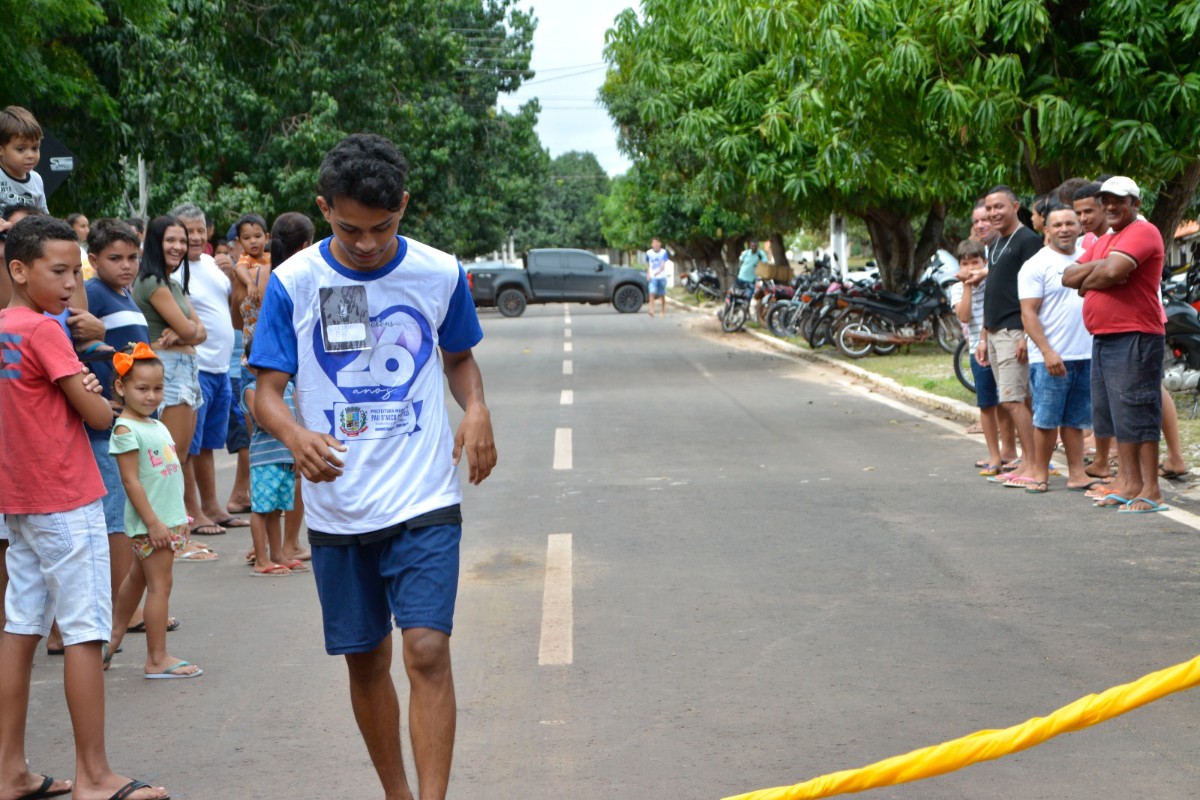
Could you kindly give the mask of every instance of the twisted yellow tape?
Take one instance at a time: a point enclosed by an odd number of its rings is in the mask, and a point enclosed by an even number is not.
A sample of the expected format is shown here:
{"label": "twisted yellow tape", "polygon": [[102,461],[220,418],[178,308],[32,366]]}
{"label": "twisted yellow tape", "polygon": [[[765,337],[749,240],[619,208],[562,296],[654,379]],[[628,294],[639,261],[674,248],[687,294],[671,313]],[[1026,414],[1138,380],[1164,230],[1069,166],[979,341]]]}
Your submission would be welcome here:
{"label": "twisted yellow tape", "polygon": [[1035,746],[1061,734],[1073,732],[1107,720],[1173,693],[1190,689],[1200,684],[1200,654],[1191,660],[1147,675],[1133,682],[1111,688],[1100,694],[1089,695],[1055,711],[1045,718],[1033,718],[1021,724],[1001,730],[984,730],[956,739],[896,756],[859,768],[823,775],[793,786],[760,790],[726,798],[724,800],[810,800],[920,780],[953,771],[972,764],[995,759]]}

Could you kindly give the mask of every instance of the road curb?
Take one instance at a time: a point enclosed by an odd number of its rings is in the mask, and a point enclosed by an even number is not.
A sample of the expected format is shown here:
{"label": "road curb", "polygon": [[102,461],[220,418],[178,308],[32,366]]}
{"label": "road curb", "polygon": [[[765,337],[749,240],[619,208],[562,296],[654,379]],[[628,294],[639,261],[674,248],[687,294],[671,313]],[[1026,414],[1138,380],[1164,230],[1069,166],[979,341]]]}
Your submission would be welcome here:
{"label": "road curb", "polygon": [[[951,398],[947,398],[901,384],[895,380],[847,362],[782,340],[772,335],[751,329],[743,329],[743,332],[777,350],[839,370],[869,383],[886,392],[969,424],[978,420],[978,411],[976,407]],[[710,310],[688,305],[668,296],[668,300],[676,307],[692,313],[709,313]]]}

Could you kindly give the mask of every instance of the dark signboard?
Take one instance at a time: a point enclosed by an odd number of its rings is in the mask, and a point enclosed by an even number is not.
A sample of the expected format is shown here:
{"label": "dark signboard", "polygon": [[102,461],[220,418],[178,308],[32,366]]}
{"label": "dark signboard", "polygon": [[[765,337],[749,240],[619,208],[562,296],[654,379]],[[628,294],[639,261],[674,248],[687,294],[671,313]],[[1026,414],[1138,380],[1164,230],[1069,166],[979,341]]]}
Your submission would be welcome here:
{"label": "dark signboard", "polygon": [[43,130],[44,136],[41,143],[40,160],[36,168],[43,181],[47,198],[51,196],[75,169],[78,164],[78,159],[69,149],[50,132]]}

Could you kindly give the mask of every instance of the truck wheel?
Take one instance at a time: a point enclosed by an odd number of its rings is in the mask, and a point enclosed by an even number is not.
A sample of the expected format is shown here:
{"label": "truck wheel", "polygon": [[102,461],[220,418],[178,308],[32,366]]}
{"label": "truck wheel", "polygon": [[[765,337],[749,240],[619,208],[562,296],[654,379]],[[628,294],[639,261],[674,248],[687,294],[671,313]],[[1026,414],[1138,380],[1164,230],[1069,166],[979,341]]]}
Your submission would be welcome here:
{"label": "truck wheel", "polygon": [[502,291],[497,299],[497,307],[501,315],[508,317],[517,317],[523,314],[527,304],[526,298],[520,290],[511,288]]}
{"label": "truck wheel", "polygon": [[634,285],[628,284],[618,288],[613,298],[613,305],[620,313],[633,313],[638,311],[644,303],[643,295],[640,289]]}

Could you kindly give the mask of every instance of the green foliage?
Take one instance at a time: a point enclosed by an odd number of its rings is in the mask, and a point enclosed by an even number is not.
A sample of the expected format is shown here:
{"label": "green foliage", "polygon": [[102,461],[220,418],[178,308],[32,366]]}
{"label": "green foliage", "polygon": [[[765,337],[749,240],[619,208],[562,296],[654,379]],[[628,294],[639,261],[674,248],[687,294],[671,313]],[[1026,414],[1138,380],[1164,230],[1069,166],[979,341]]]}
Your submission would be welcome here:
{"label": "green foliage", "polygon": [[0,70],[5,74],[6,100],[27,105],[81,157],[84,167],[52,201],[56,209],[129,214],[137,194],[132,165],[143,154],[150,172],[150,213],[160,213],[185,196],[209,210],[219,229],[249,209],[267,214],[296,209],[317,217],[313,194],[316,170],[324,153],[349,132],[372,131],[392,138],[409,159],[411,200],[404,231],[464,257],[496,248],[532,208],[544,157],[534,131],[538,107],[531,103],[515,113],[496,113],[496,98],[528,79],[534,19],[511,0],[394,0],[384,3],[278,0],[259,5],[223,0],[52,0],[35,4],[48,13],[12,12],[22,25],[0,31]]}
{"label": "green foliage", "polygon": [[[714,202],[782,231],[835,210],[864,219],[887,277],[915,273],[938,242],[947,207],[966,207],[978,192],[997,181],[1045,193],[1069,175],[1129,174],[1160,197],[1152,217],[1168,235],[1200,178],[1200,51],[1195,47],[1200,21],[1200,0],[1122,0],[1106,3],[1024,0],[721,0],[702,4],[676,0],[644,0],[641,17],[629,11],[610,29],[606,54],[610,67],[603,97],[622,132],[623,146],[642,172],[673,176],[709,194]],[[918,238],[911,221],[924,217],[924,229]]]}
{"label": "green foliage", "polygon": [[570,151],[550,160],[537,198],[538,202],[535,213],[514,234],[516,250],[525,250],[536,247],[564,247],[590,249],[602,249],[607,244],[601,228],[601,214],[609,189],[609,178],[593,154]]}

